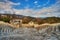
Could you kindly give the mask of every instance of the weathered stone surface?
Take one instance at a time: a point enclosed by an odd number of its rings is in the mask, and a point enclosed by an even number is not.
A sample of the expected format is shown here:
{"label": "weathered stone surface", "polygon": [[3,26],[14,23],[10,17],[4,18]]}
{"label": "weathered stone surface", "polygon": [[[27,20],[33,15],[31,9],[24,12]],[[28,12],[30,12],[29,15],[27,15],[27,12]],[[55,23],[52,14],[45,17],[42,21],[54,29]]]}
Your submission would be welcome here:
{"label": "weathered stone surface", "polygon": [[[59,31],[59,28],[60,26],[56,26],[54,28],[51,25],[50,27],[42,29],[42,30],[40,29],[40,30],[38,30],[34,28],[23,28],[23,27],[17,29],[13,29],[13,28],[7,25],[0,25],[0,40],[60,40],[60,31]],[[1,30],[3,29],[3,30],[6,30],[1,32]],[[8,33],[7,30],[10,30]],[[1,29],[1,28],[3,28]],[[5,32],[5,33],[4,33]]]}

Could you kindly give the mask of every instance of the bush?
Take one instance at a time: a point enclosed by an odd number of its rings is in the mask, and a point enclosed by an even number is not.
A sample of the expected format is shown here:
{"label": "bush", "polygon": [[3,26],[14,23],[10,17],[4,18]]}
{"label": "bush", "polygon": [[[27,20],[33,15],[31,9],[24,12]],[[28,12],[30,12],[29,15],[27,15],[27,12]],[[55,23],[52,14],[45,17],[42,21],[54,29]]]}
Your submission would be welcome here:
{"label": "bush", "polygon": [[9,18],[3,17],[5,18],[1,18],[0,20],[5,22],[9,22],[10,20],[10,18]]}

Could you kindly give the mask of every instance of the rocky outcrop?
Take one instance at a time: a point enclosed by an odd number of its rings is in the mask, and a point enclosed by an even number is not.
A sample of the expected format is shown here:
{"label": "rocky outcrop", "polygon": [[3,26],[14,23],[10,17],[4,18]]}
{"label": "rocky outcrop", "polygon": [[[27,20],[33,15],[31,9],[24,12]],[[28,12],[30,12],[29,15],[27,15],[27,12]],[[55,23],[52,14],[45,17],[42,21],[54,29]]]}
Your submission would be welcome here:
{"label": "rocky outcrop", "polygon": [[53,27],[52,25],[46,26],[45,25],[47,24],[41,25],[42,27],[45,26],[45,27],[41,29],[38,30],[34,28],[20,27],[22,28],[15,29],[12,27],[8,25],[7,24],[9,23],[0,22],[0,40],[60,40],[60,30],[59,32],[60,28],[60,25],[56,24],[53,24]]}

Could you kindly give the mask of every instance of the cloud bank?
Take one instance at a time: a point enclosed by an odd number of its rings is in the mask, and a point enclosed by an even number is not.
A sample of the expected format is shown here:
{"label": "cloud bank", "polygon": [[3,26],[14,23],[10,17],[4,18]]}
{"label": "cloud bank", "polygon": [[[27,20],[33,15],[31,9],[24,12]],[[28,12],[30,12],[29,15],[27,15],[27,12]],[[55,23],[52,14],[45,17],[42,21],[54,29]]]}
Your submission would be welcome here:
{"label": "cloud bank", "polygon": [[15,5],[20,5],[20,3],[14,3],[8,0],[3,0],[3,2],[0,2],[0,12],[5,13],[3,12],[8,13],[13,13],[13,9],[12,6]]}
{"label": "cloud bank", "polygon": [[[19,9],[12,8],[13,5],[20,5],[20,3],[14,3],[10,1],[6,0],[5,1],[7,2],[0,2],[0,12],[2,13],[7,12],[8,13],[12,13],[13,15],[13,13],[21,15],[29,16],[36,17],[49,17],[53,16],[60,17],[60,0],[56,0],[58,1],[54,4],[53,4],[49,7],[44,7],[41,9],[36,10],[27,8],[18,10]],[[48,0],[47,4],[49,2]],[[44,5],[46,5],[45,3]]]}

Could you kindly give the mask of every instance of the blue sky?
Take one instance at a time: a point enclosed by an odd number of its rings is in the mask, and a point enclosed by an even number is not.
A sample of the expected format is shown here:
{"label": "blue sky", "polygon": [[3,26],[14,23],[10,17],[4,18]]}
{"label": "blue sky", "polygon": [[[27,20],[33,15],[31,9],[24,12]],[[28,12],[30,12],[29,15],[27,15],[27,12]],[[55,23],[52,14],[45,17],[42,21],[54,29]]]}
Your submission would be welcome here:
{"label": "blue sky", "polygon": [[13,13],[21,15],[29,16],[36,17],[48,17],[55,16],[60,17],[60,0],[0,0],[0,13],[12,13],[13,15]]}
{"label": "blue sky", "polygon": [[[25,9],[23,8],[27,7],[31,9],[40,9],[41,8],[50,6],[56,2],[56,0],[49,0],[51,1],[47,0],[9,0],[15,3],[19,2],[21,4],[17,6],[13,6],[13,8],[20,9]],[[46,2],[50,1],[49,2],[49,3]],[[45,5],[46,4],[48,5]],[[38,6],[39,6],[39,7],[38,8]]]}

